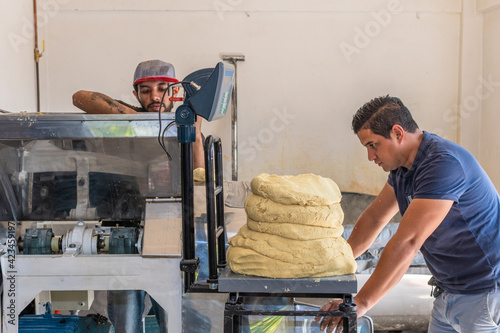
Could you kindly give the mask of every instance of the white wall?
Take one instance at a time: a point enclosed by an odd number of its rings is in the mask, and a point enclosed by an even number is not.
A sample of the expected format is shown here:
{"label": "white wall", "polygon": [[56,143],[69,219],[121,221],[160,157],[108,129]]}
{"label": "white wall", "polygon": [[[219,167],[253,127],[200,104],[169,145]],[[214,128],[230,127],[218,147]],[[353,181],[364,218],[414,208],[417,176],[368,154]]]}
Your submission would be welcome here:
{"label": "white wall", "polygon": [[489,1],[487,5],[483,8],[484,14],[484,30],[483,39],[484,51],[483,64],[484,64],[482,77],[488,78],[489,84],[483,87],[482,94],[483,103],[482,114],[482,125],[480,134],[481,142],[481,160],[485,169],[499,189],[500,181],[500,172],[499,168],[500,160],[500,138],[498,134],[498,125],[500,122],[500,114],[499,110],[500,100],[500,65],[498,61],[500,58],[500,46],[499,42],[500,28],[500,1]]}
{"label": "white wall", "polygon": [[33,2],[24,0],[18,1],[0,0],[0,11],[2,15],[0,22],[0,33],[1,37],[0,44],[0,110],[17,111],[36,111],[37,106],[36,97],[35,64],[34,59]]}
{"label": "white wall", "polygon": [[[376,194],[385,182],[386,174],[366,159],[366,153],[350,130],[350,121],[355,111],[371,98],[386,94],[398,96],[409,106],[422,129],[437,133],[461,143],[478,156],[482,143],[477,133],[481,128],[481,103],[468,106],[466,118],[463,101],[480,83],[482,63],[482,14],[476,12],[474,5],[457,0],[429,1],[396,0],[358,1],[289,1],[240,0],[192,1],[152,0],[147,2],[111,0],[39,0],[39,11],[48,18],[40,29],[39,38],[46,41],[47,49],[40,63],[41,72],[42,112],[78,112],[71,104],[71,94],[80,89],[96,90],[133,103],[131,83],[133,71],[140,60],[159,58],[175,64],[178,77],[182,78],[196,69],[214,66],[224,53],[243,53],[247,60],[238,64],[238,83],[240,162],[239,179],[249,179],[262,172],[283,174],[315,173],[334,179],[343,190]],[[0,78],[12,93],[0,92],[0,109],[34,111],[33,78],[28,76],[33,70],[32,45],[16,53],[11,50],[1,68],[10,79]],[[225,151],[226,179],[230,179],[230,117],[203,125],[204,134],[216,133],[222,137]],[[32,9],[7,0],[0,0],[2,5],[17,11],[15,23],[0,25],[21,33],[19,17],[29,16]],[[16,66],[3,65],[14,60],[25,77],[22,81],[15,78]]]}

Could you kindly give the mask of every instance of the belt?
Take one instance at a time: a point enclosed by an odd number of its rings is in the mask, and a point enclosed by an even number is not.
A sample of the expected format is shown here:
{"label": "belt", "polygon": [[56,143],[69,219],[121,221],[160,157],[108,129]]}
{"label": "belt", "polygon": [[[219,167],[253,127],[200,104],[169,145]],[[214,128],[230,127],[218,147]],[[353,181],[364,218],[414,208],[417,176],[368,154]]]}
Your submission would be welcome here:
{"label": "belt", "polygon": [[444,292],[444,289],[440,288],[441,287],[437,286],[437,282],[434,277],[430,277],[432,278],[428,281],[428,285],[430,285],[432,289],[431,288],[431,292],[430,296],[436,298]]}
{"label": "belt", "polygon": [[431,290],[431,294],[429,294],[435,298],[439,297],[444,290],[441,288],[437,286],[433,286]]}

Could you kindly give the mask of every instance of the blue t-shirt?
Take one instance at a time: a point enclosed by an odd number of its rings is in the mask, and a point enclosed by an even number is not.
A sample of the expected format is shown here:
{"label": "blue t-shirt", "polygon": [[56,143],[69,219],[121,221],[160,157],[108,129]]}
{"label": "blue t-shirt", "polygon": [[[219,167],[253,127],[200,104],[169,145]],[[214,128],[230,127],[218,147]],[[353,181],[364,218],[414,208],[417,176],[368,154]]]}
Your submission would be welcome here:
{"label": "blue t-shirt", "polygon": [[449,292],[473,294],[495,290],[500,287],[500,198],[494,186],[485,172],[473,156],[461,146],[430,133],[425,132],[414,161],[410,170],[402,167],[390,172],[388,182],[394,189],[402,216],[412,200],[417,198],[453,200],[454,203],[450,211],[438,227],[424,243],[421,249],[429,269],[438,282],[438,286]]}

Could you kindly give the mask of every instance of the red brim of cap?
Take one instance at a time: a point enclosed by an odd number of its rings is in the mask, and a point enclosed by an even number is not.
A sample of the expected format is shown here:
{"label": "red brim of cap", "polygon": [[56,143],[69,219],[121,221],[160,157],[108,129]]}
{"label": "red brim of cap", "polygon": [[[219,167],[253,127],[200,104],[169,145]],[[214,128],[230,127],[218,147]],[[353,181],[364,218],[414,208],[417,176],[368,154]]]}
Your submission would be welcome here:
{"label": "red brim of cap", "polygon": [[151,81],[161,81],[175,83],[175,82],[179,82],[178,79],[177,79],[170,77],[161,77],[157,76],[159,77],[147,77],[136,80],[133,85],[136,85],[142,82]]}

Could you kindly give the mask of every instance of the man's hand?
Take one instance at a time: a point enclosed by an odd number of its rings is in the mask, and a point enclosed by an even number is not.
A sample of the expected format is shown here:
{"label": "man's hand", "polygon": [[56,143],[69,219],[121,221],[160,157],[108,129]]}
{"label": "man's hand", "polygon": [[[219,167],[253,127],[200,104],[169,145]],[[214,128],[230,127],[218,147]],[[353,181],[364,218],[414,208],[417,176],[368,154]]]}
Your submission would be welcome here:
{"label": "man's hand", "polygon": [[[318,322],[323,318],[320,325],[320,330],[322,331],[328,328],[327,333],[332,333],[336,327],[337,329],[336,333],[342,332],[343,328],[343,321],[341,317],[315,317],[315,321]],[[339,309],[339,305],[343,303],[343,299],[336,299],[324,305],[319,311],[335,311]],[[356,297],[354,297],[353,301],[356,305],[357,313],[357,318],[362,317],[367,311],[362,303],[357,303]]]}
{"label": "man's hand", "polygon": [[[316,317],[314,321],[318,322],[323,318],[320,325],[320,330],[323,331],[327,328],[328,328],[327,333],[332,333],[336,327],[340,327],[340,331],[338,332],[341,332],[342,328],[342,318],[340,317]],[[322,307],[321,307],[320,311],[334,311],[339,309],[339,304],[343,303],[343,300],[339,299],[336,299],[326,304]]]}

